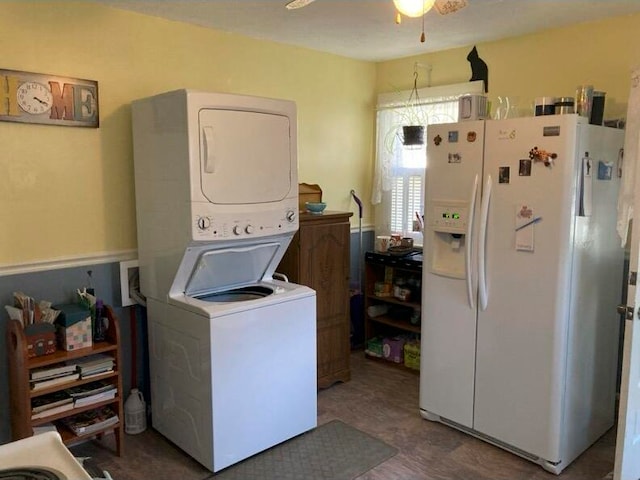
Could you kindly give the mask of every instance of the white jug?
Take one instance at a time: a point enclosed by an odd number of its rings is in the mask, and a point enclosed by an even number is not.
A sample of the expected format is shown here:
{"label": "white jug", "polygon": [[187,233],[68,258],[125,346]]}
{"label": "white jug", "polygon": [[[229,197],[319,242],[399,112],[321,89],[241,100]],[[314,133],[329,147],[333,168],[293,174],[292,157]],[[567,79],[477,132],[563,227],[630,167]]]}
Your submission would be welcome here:
{"label": "white jug", "polygon": [[124,406],[125,416],[125,432],[128,434],[137,434],[146,430],[146,406],[143,395],[138,389],[134,388],[131,391],[129,396],[126,401]]}

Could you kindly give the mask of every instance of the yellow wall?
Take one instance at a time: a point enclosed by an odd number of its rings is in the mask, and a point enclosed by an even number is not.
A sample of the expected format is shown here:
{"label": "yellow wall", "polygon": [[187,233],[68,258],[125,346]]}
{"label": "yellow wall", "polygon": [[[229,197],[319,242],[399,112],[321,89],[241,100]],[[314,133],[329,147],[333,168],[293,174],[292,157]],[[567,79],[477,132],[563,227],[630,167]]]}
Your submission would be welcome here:
{"label": "yellow wall", "polygon": [[[631,70],[640,64],[640,51],[637,47],[640,28],[640,15],[630,15],[572,26],[498,41],[477,44],[479,55],[489,66],[489,97],[495,107],[498,96],[510,96],[518,99],[523,114],[532,115],[532,105],[536,97],[547,96],[574,96],[577,85],[593,84],[596,90],[606,91],[605,118],[625,117]],[[419,87],[427,86],[427,70],[422,65],[431,65],[431,86],[468,81],[471,76],[471,69],[466,57],[472,46],[385,62],[378,65],[377,93],[412,88],[414,64],[418,61]]]}
{"label": "yellow wall", "polygon": [[99,83],[100,129],[93,129],[0,122],[0,266],[26,264],[65,258],[128,251],[136,248],[135,208],[129,103],[135,99],[174,89],[186,88],[292,99],[297,103],[299,132],[299,181],[320,184],[330,209],[357,211],[349,195],[352,188],[366,198],[370,197],[375,79],[375,64],[196,27],[114,9],[87,2],[4,2],[0,3],[0,68],[95,80]]}
{"label": "yellow wall", "polygon": [[[0,266],[34,263],[64,258],[131,251],[136,248],[135,211],[129,104],[134,99],[177,88],[187,88],[293,99],[298,105],[300,182],[320,183],[330,209],[357,211],[348,194],[353,187],[365,202],[365,227],[374,221],[369,204],[373,154],[375,93],[412,88],[414,62],[432,65],[431,86],[469,80],[468,47],[374,64],[221,32],[122,11],[87,2],[4,2],[0,2],[0,68],[45,73],[99,81],[101,128],[96,129],[0,123]],[[509,96],[520,98],[520,107],[528,111],[535,96],[573,96],[576,85],[590,83],[607,92],[606,118],[625,116],[631,68],[640,65],[636,34],[640,29],[640,15],[633,15],[477,45],[481,56],[489,66],[490,97]],[[426,70],[420,69],[419,87],[426,86]]]}

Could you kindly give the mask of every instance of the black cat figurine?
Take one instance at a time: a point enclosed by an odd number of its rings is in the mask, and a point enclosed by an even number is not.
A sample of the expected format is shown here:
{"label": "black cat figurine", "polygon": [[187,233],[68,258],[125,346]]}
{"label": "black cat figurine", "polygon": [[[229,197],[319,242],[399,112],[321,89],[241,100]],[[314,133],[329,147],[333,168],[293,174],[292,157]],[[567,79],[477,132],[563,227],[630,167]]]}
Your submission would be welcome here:
{"label": "black cat figurine", "polygon": [[472,75],[469,81],[483,80],[484,84],[484,90],[486,94],[488,91],[488,67],[486,63],[479,57],[478,52],[476,47],[474,46],[467,56],[467,60],[469,61],[472,71]]}

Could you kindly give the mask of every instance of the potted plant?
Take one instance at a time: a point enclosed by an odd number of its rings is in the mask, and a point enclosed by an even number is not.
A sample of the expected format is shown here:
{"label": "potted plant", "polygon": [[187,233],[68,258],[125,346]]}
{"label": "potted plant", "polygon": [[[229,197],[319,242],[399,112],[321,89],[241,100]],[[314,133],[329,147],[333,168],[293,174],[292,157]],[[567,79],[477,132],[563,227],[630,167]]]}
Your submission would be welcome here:
{"label": "potted plant", "polygon": [[395,119],[394,120],[387,131],[385,143],[390,152],[397,138],[402,145],[409,148],[424,145],[425,139],[425,131],[427,123],[427,113],[424,106],[420,105],[417,87],[417,72],[414,72],[414,85],[408,100],[391,111]]}

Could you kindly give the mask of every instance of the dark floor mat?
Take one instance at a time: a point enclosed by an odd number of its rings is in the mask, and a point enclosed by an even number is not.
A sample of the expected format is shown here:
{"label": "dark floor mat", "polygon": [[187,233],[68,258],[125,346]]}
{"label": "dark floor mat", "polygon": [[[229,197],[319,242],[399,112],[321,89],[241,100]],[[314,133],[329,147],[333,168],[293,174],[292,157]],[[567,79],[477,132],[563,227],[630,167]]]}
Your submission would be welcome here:
{"label": "dark floor mat", "polygon": [[398,450],[373,437],[338,420],[334,420],[308,432],[243,461],[220,472],[211,478],[217,480],[349,480],[362,474],[396,454]]}

